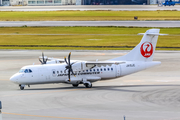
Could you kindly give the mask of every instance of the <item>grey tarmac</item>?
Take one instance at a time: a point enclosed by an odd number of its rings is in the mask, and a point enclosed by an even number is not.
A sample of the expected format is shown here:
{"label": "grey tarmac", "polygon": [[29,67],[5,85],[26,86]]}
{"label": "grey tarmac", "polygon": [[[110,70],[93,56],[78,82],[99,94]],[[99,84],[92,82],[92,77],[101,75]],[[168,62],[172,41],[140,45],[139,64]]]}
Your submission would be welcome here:
{"label": "grey tarmac", "polygon": [[[125,115],[126,120],[180,120],[180,100],[179,102],[180,94],[180,51],[156,51],[154,58],[155,61],[162,61],[161,65],[147,70],[113,80],[101,81],[93,83],[93,88],[88,89],[81,85],[77,88],[73,88],[71,85],[65,84],[55,84],[37,85],[33,85],[29,88],[26,86],[25,90],[21,91],[18,86],[9,81],[10,76],[17,72],[23,65],[39,64],[38,58],[41,54],[42,50],[1,50],[0,53],[0,99],[3,103],[3,107],[2,111],[4,120],[50,120],[54,119],[63,120],[123,120]],[[89,60],[105,60],[123,55],[124,55],[129,51],[72,51],[72,59]],[[44,50],[45,55],[50,57],[63,58],[71,51]]]}
{"label": "grey tarmac", "polygon": [[64,5],[60,6],[0,6],[0,11],[50,11],[73,10],[79,10],[83,11],[92,10],[103,10],[120,11],[148,11],[165,10],[170,10],[179,11],[180,9],[180,5],[170,6],[166,6],[160,7],[156,5]]}
{"label": "grey tarmac", "polygon": [[33,27],[34,26],[119,26],[132,27],[130,26],[137,27],[180,27],[180,21],[0,21],[0,27],[14,27],[29,26]]}

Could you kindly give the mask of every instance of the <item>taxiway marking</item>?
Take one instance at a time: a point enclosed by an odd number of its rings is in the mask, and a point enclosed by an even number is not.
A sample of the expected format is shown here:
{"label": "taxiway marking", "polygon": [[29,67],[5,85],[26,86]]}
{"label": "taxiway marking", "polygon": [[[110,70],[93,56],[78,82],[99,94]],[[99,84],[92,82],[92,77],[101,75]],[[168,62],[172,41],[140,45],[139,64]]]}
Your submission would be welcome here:
{"label": "taxiway marking", "polygon": [[75,118],[67,117],[63,117],[49,116],[35,115],[24,114],[12,113],[2,112],[2,114],[9,114],[14,115],[25,116],[38,117],[51,118],[56,118],[65,119],[69,119],[82,120],[108,120],[106,119],[98,119],[84,118]]}
{"label": "taxiway marking", "polygon": [[[30,95],[40,94],[47,93],[52,93],[59,92],[72,91],[83,90],[85,89],[74,89],[72,90],[62,90],[54,91],[46,92],[42,92],[30,93],[20,94],[8,95],[4,95],[3,97],[16,96]],[[87,87],[86,89],[88,89]]]}

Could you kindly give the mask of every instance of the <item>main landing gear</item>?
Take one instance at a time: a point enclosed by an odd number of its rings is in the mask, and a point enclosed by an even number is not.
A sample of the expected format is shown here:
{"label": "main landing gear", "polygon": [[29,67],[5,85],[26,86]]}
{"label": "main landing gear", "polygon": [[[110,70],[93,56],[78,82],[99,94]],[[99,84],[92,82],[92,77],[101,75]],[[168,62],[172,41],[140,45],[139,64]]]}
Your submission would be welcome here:
{"label": "main landing gear", "polygon": [[[92,83],[91,83],[88,81],[84,82],[83,83],[86,88],[92,88]],[[72,84],[73,87],[78,87],[80,85],[78,84]],[[81,82],[80,84],[82,84]]]}
{"label": "main landing gear", "polygon": [[92,88],[92,85],[89,81],[88,83],[84,83],[85,87],[88,88]]}
{"label": "main landing gear", "polygon": [[73,87],[78,87],[79,84],[72,84]]}
{"label": "main landing gear", "polygon": [[88,81],[86,80],[88,79],[83,79],[83,81],[82,81],[85,87],[88,88],[92,88],[92,83]]}

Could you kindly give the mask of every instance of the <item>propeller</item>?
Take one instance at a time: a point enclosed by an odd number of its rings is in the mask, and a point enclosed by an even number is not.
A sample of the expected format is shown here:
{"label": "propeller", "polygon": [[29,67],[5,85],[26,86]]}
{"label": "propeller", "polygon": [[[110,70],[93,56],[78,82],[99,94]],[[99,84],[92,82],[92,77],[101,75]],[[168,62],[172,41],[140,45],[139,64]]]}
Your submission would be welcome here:
{"label": "propeller", "polygon": [[[41,62],[41,64],[46,64],[48,59],[49,59],[44,57],[44,53],[42,52],[42,60],[39,58],[39,60]],[[42,61],[43,60],[43,61]]]}
{"label": "propeller", "polygon": [[65,56],[64,58],[65,61],[67,65],[65,68],[67,69],[64,71],[68,70],[68,75],[69,81],[71,81],[70,78],[70,73],[71,71],[74,76],[75,76],[75,75],[72,69],[72,65],[75,63],[70,63],[70,61],[71,51],[68,56],[68,61],[67,61]]}

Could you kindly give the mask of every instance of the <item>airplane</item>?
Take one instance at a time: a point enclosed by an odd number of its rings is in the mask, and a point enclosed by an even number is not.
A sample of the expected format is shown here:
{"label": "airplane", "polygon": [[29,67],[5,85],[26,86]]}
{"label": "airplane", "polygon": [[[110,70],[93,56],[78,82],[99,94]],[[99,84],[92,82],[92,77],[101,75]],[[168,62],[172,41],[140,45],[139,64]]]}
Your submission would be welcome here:
{"label": "airplane", "polygon": [[[141,71],[154,66],[161,64],[161,62],[159,61],[153,61],[153,58],[156,46],[157,40],[159,35],[168,35],[166,34],[159,34],[160,29],[150,29],[143,33],[139,33],[139,35],[143,35],[141,42],[132,50],[127,54],[126,55],[111,59],[104,61],[90,61],[72,60],[70,59],[71,53],[69,53],[68,58],[60,59],[48,58],[43,55],[45,54],[42,54],[42,58],[38,60],[41,62],[41,65],[30,65],[22,67],[19,72],[13,75],[10,79],[10,81],[15,82],[13,83],[19,84],[20,89],[23,90],[26,85],[31,86],[29,85],[40,84],[59,83],[63,83],[72,84],[73,87],[78,87],[79,84],[85,84],[83,85],[87,88],[91,88],[92,87],[92,83],[97,81],[114,79],[116,78],[125,76],[136,72]],[[51,61],[46,61],[49,59]]]}

